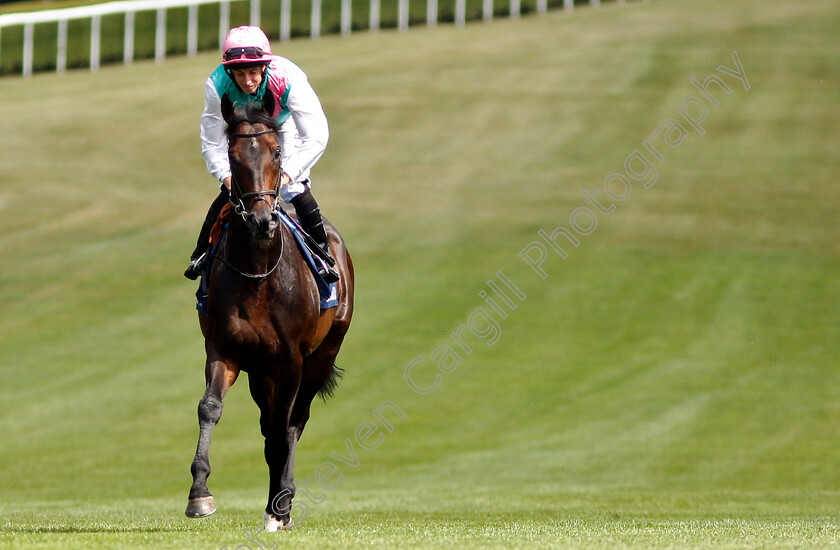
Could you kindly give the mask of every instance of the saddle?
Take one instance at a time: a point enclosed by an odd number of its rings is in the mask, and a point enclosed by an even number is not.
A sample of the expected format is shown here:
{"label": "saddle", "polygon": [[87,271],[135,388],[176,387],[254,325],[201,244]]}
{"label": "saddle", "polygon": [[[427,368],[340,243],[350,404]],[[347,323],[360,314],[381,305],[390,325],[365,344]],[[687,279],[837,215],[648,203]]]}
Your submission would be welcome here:
{"label": "saddle", "polygon": [[[228,222],[232,209],[232,205],[227,201],[222,208],[211,230],[209,240],[209,250],[215,252],[216,247],[219,242],[224,229],[227,227]],[[209,274],[209,270],[205,271]]]}

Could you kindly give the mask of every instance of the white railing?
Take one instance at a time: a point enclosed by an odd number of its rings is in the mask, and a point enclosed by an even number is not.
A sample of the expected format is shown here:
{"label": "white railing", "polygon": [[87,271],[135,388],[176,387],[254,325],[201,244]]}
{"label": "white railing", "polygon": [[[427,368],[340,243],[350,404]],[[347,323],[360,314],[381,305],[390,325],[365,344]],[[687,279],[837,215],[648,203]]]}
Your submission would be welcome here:
{"label": "white railing", "polygon": [[[0,34],[5,27],[23,26],[23,42],[22,71],[24,76],[32,75],[34,59],[34,30],[36,24],[57,23],[56,71],[61,73],[67,69],[67,49],[68,21],[88,18],[91,22],[89,64],[91,71],[98,70],[101,60],[101,22],[103,15],[124,15],[123,62],[130,65],[134,58],[134,35],[135,13],[146,11],[155,11],[154,59],[161,62],[166,56],[166,10],[173,8],[188,8],[187,37],[187,55],[194,56],[198,49],[198,9],[199,5],[218,4],[220,8],[218,35],[220,48],[229,28],[231,2],[250,2],[250,24],[260,26],[260,0],[128,0],[71,8],[0,15]],[[280,3],[280,39],[285,41],[291,38],[291,0],[272,0]],[[313,39],[320,37],[322,19],[321,10],[322,0],[302,0],[311,3],[310,32]],[[340,33],[347,34],[351,33],[352,0],[341,0],[340,19]],[[381,23],[381,0],[369,0],[369,30],[379,30]],[[409,0],[398,0],[397,28],[405,31],[409,25]],[[438,22],[438,5],[441,0],[426,0],[426,25],[433,26]],[[454,24],[463,25],[466,20],[466,0],[449,0],[454,2]],[[482,0],[482,16],[485,21],[493,18],[493,0]],[[509,16],[516,19],[521,13],[521,0],[509,0]],[[536,12],[546,12],[548,0],[537,0]],[[564,10],[573,9],[573,0],[563,0]],[[588,0],[593,5],[598,5],[601,0]],[[615,0],[623,4],[625,0]]]}
{"label": "white railing", "polygon": [[[95,72],[100,66],[101,18],[106,15],[123,14],[125,19],[123,56],[125,64],[132,63],[134,56],[134,20],[136,12],[147,11],[156,11],[155,40],[155,59],[161,61],[165,58],[166,36],[166,11],[171,8],[188,7],[187,53],[192,56],[197,52],[198,36],[198,6],[204,4],[220,4],[219,33],[220,46],[224,39],[229,26],[230,0],[129,0],[88,6],[35,12],[5,14],[0,16],[0,33],[4,27],[23,25],[24,30],[23,51],[23,73],[26,77],[32,74],[34,45],[34,24],[51,23],[58,23],[56,68],[59,73],[66,69],[67,53],[67,22],[71,20],[84,19],[91,19],[90,60],[90,68]],[[251,0],[251,24],[259,25],[259,14],[260,0]]]}

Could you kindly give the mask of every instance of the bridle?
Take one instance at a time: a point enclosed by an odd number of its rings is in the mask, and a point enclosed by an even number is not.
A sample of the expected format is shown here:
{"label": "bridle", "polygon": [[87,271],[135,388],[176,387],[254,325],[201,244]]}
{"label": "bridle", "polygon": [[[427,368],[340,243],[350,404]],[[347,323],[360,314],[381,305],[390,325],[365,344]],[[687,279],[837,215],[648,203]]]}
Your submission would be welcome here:
{"label": "bridle", "polygon": [[[255,204],[260,201],[268,202],[266,196],[274,196],[274,205],[272,209],[275,213],[279,205],[277,200],[282,172],[278,169],[277,180],[273,189],[243,193],[233,170],[231,170],[231,186],[230,203],[235,213],[241,216],[243,220],[247,222],[247,217],[250,211],[245,205],[244,201],[253,198]],[[273,273],[279,265],[283,255],[283,247],[284,241],[281,236],[280,243],[280,249],[274,266],[266,272],[255,274],[242,271],[230,263],[226,253],[218,257],[221,262],[238,274],[247,278],[256,279],[264,279]],[[262,131],[250,133],[230,133],[229,138],[248,138],[260,136],[275,132],[270,128]],[[231,158],[231,167],[233,163]]]}
{"label": "bridle", "polygon": [[[268,202],[265,196],[270,196],[274,197],[274,205],[273,210],[277,208],[277,201],[278,193],[282,171],[278,171],[274,189],[244,193],[243,192],[234,172],[231,170],[231,189],[230,202],[236,214],[241,216],[245,220],[249,212],[245,205],[244,201],[253,198],[255,199],[254,203],[261,201]],[[249,133],[234,133],[230,134],[229,138],[248,138],[262,136],[273,132],[276,130],[270,129],[257,132]],[[232,159],[230,160],[231,166],[233,165]]]}

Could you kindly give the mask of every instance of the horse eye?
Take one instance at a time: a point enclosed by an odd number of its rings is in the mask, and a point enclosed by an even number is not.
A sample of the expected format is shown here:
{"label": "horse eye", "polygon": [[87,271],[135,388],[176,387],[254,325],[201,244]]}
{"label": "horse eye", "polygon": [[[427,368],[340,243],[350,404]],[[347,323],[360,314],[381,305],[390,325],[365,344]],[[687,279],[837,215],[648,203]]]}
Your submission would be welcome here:
{"label": "horse eye", "polygon": [[282,152],[280,147],[276,147],[274,151],[274,158],[275,160],[279,160],[281,157]]}

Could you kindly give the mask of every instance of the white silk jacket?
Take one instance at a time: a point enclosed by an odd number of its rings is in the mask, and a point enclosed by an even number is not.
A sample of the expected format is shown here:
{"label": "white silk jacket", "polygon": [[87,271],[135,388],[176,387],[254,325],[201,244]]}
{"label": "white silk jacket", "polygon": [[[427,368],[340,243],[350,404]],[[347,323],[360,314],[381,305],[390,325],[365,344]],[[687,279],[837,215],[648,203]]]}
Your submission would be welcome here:
{"label": "white silk jacket", "polygon": [[256,102],[265,93],[273,93],[276,106],[274,116],[281,124],[278,134],[282,149],[282,168],[292,181],[280,191],[287,202],[305,190],[310,171],[323,154],[329,138],[328,123],[319,99],[311,86],[305,73],[291,61],[279,56],[273,56],[261,88],[254,97],[247,95],[237,88],[234,82],[221,65],[208,77],[205,86],[205,106],[201,117],[200,130],[203,156],[209,173],[222,182],[231,174],[228,156],[228,141],[225,133],[226,125],[221,113],[221,98],[226,92],[236,105],[237,97]]}

